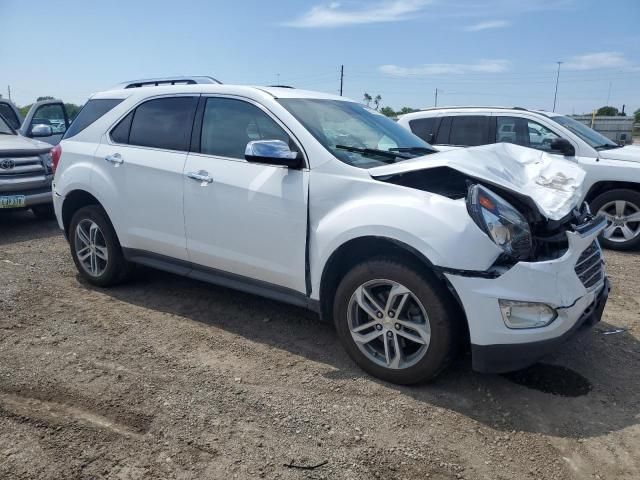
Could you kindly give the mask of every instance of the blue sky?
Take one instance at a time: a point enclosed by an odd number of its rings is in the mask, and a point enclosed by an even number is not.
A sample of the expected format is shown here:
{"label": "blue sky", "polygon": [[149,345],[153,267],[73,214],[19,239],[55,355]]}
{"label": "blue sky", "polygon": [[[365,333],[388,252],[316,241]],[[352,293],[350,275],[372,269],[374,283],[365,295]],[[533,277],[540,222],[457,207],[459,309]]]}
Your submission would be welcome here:
{"label": "blue sky", "polygon": [[279,83],[334,93],[338,93],[340,64],[345,64],[344,95],[360,100],[364,92],[382,95],[382,105],[424,107],[434,104],[434,90],[439,89],[439,105],[509,105],[552,109],[557,62],[562,60],[557,110],[568,114],[587,112],[607,103],[632,111],[640,107],[640,0],[549,0],[386,0],[304,1],[284,0],[152,1],[0,0],[3,36],[0,45],[0,91],[5,97],[10,84],[13,98],[19,105],[30,103],[39,95],[51,95],[82,104],[88,95],[128,79],[181,74],[211,74],[226,83],[263,84]]}

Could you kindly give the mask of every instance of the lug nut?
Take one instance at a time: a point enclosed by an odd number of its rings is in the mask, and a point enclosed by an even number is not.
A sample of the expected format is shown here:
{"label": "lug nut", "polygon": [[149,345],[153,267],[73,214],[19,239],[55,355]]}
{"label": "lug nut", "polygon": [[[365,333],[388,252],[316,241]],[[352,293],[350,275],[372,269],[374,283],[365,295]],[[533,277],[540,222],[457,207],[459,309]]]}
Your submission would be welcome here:
{"label": "lug nut", "polygon": [[376,314],[377,318],[383,318],[383,316],[382,312],[377,312]]}
{"label": "lug nut", "polygon": [[381,324],[377,324],[376,327],[376,329],[379,331],[383,329],[381,328],[383,328]]}
{"label": "lug nut", "polygon": [[400,330],[401,329],[401,325],[398,323],[396,323],[395,326],[396,330]]}
{"label": "lug nut", "polygon": [[393,336],[393,334],[390,330],[388,333],[387,331],[387,336],[388,338],[392,338]]}
{"label": "lug nut", "polygon": [[395,312],[393,311],[389,311],[388,316],[391,318],[393,318],[395,314]]}

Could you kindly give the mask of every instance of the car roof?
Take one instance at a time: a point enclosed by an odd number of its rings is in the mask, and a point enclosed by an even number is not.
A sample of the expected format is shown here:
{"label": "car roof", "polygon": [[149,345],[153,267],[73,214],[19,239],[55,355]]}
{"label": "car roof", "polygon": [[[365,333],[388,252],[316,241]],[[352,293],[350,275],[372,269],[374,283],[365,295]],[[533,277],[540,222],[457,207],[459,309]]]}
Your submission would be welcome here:
{"label": "car roof", "polygon": [[465,112],[472,113],[479,113],[497,111],[502,111],[506,113],[511,113],[515,115],[524,112],[534,113],[549,117],[561,116],[561,114],[553,112],[549,112],[544,110],[532,110],[521,107],[489,106],[453,106],[449,107],[433,107],[419,110],[419,111],[408,113],[399,117],[409,120],[413,118],[422,118],[436,116],[441,113]]}
{"label": "car roof", "polygon": [[145,86],[136,88],[117,88],[92,94],[91,99],[123,99],[131,97],[143,98],[147,97],[174,94],[220,94],[244,96],[256,99],[264,97],[276,98],[294,98],[335,100],[355,102],[349,98],[317,91],[304,90],[282,86],[256,86],[221,84],[181,84],[173,85]]}

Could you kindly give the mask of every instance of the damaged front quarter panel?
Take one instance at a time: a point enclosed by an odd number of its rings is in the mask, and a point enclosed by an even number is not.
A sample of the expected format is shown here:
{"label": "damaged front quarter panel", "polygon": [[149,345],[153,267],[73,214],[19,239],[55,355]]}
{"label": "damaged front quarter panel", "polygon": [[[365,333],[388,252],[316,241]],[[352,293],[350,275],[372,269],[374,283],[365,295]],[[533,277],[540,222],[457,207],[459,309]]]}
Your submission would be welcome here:
{"label": "damaged front quarter panel", "polygon": [[504,143],[449,151],[370,169],[371,176],[379,180],[440,194],[452,198],[463,198],[466,194],[469,182],[478,182],[504,189],[520,197],[525,197],[531,200],[541,215],[550,220],[560,220],[569,215],[578,204],[583,196],[582,186],[585,174],[579,166],[571,162],[537,150]]}

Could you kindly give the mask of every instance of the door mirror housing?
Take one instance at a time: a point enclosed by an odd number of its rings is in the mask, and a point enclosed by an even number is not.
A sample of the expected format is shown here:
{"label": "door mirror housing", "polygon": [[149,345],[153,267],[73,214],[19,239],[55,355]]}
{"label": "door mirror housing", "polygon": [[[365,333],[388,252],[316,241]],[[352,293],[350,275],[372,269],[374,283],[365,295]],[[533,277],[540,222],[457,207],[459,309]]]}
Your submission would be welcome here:
{"label": "door mirror housing", "polygon": [[245,150],[245,158],[248,162],[275,165],[284,166],[291,168],[301,168],[303,165],[303,158],[300,152],[291,151],[288,144],[281,140],[256,140],[248,143]]}
{"label": "door mirror housing", "polygon": [[41,124],[37,124],[32,127],[30,136],[35,138],[42,137],[48,137],[53,135],[53,131],[51,125]]}
{"label": "door mirror housing", "polygon": [[553,140],[550,144],[550,148],[552,151],[556,151],[561,153],[566,156],[575,156],[575,148],[567,139],[563,138],[558,138]]}

